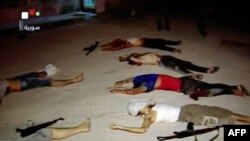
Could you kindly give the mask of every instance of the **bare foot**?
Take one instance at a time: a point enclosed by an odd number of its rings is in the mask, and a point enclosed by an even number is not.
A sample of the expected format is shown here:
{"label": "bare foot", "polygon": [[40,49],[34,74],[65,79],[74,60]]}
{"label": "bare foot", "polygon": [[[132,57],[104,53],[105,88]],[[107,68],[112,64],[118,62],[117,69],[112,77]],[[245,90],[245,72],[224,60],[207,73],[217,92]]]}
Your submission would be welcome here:
{"label": "bare foot", "polygon": [[115,129],[115,125],[116,124],[112,123],[108,126],[113,130]]}
{"label": "bare foot", "polygon": [[76,127],[78,128],[80,132],[89,132],[91,127],[91,123],[90,118],[87,118],[83,123]]}
{"label": "bare foot", "polygon": [[244,95],[246,96],[250,96],[250,95],[246,88],[242,85],[238,85],[237,87],[240,92]]}
{"label": "bare foot", "polygon": [[180,53],[182,53],[182,50],[180,49],[176,49],[175,52]]}
{"label": "bare foot", "polygon": [[208,69],[207,73],[212,73],[219,72],[217,71],[221,68],[217,66],[213,67],[212,67]]}
{"label": "bare foot", "polygon": [[79,82],[84,80],[84,76],[82,72],[81,74],[80,74],[73,79],[73,81],[74,83]]}
{"label": "bare foot", "polygon": [[110,129],[115,130],[119,129],[120,127],[120,126],[113,123],[112,123],[109,125]]}
{"label": "bare foot", "polygon": [[181,45],[182,43],[181,39],[180,41],[179,39],[177,42],[177,45]]}

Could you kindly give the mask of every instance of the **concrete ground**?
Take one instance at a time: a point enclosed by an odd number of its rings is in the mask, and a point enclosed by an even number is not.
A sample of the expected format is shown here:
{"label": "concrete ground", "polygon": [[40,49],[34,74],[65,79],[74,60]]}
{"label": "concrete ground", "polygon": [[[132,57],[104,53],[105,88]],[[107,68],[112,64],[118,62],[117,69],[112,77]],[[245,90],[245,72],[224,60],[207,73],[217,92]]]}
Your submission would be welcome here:
{"label": "concrete ground", "polygon": [[[218,82],[232,85],[237,84],[243,84],[246,88],[250,89],[250,46],[250,35],[246,33],[238,32],[234,30],[212,25],[209,29],[208,37],[204,39],[198,33],[196,29],[195,24],[192,20],[180,18],[173,19],[171,22],[171,31],[156,31],[153,17],[149,16],[133,18],[110,19],[101,21],[96,20],[92,20],[71,25],[59,27],[43,30],[41,25],[41,31],[28,34],[27,40],[18,40],[15,35],[10,35],[0,38],[0,78],[6,78],[25,73],[38,70],[48,64],[53,64],[62,70],[52,78],[58,79],[70,77],[83,72],[86,79],[82,82],[64,87],[56,88],[47,87],[43,88],[38,88],[21,92],[13,93],[3,98],[3,102],[0,108],[0,140],[15,140],[18,136],[15,129],[24,125],[27,120],[32,120],[37,123],[41,123],[61,117],[67,120],[56,123],[53,127],[65,127],[77,125],[88,117],[91,118],[92,125],[90,132],[76,135],[64,140],[67,141],[96,141],[100,140],[105,141],[125,141],[132,140],[151,141],[156,140],[156,136],[160,136],[171,135],[173,131],[178,131],[186,128],[186,123],[175,123],[155,124],[143,135],[138,135],[121,131],[115,131],[108,129],[111,122],[134,126],[138,126],[142,123],[140,119],[129,116],[126,111],[126,105],[129,100],[135,98],[150,98],[162,103],[167,103],[180,106],[185,104],[192,103],[218,106],[229,109],[239,114],[250,115],[250,97],[226,96],[228,95],[208,98],[202,98],[198,101],[195,101],[186,96],[174,92],[160,91],[154,91],[149,93],[133,96],[119,95],[111,94],[107,88],[108,86],[112,86],[113,82],[135,75],[147,73],[164,73],[175,76],[180,76],[182,75],[170,70],[165,70],[156,66],[145,66],[137,67],[118,62],[118,56],[134,52],[155,52],[161,54],[166,54],[175,56],[179,58],[191,61],[196,64],[206,66],[220,66],[221,68],[218,73],[212,74],[205,74],[204,81],[211,82]],[[142,48],[136,48],[126,49],[114,52],[103,52],[99,48],[88,56],[83,52],[83,48],[93,44],[96,40],[102,43],[110,41],[116,38],[130,38],[132,37],[142,37],[163,38],[173,40],[182,40],[183,44],[178,47],[183,50],[183,54],[178,54]],[[204,140],[216,134],[216,132],[212,132],[198,137],[200,140]],[[222,129],[218,140],[223,140],[223,131]],[[179,140],[187,141],[193,141],[192,137]]]}

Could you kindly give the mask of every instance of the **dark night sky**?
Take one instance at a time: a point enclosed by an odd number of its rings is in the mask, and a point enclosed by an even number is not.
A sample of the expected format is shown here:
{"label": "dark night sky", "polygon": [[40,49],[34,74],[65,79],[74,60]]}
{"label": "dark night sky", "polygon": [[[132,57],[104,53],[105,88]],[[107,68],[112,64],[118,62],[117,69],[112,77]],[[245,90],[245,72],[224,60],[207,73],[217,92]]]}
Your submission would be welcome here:
{"label": "dark night sky", "polygon": [[236,28],[240,30],[249,31],[250,33],[250,2],[247,0],[172,0],[171,2],[172,6],[171,8],[172,16],[179,16],[194,17],[196,11],[197,1],[201,1],[205,2],[205,1],[209,2],[213,2],[212,12],[210,16],[210,21],[216,24],[230,27],[231,28]]}

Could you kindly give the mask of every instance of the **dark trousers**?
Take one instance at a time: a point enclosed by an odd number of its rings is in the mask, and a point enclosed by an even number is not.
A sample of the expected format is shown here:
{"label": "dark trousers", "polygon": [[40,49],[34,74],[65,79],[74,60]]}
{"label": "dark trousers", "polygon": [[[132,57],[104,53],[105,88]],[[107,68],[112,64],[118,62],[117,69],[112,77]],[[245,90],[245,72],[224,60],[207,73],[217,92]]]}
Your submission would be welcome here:
{"label": "dark trousers", "polygon": [[195,71],[204,73],[208,73],[207,72],[209,68],[205,67],[198,66],[190,62],[179,59],[172,56],[163,56],[161,57],[160,66],[162,66],[167,68],[171,68],[177,71],[179,71],[185,74],[189,74],[193,72],[190,71]]}
{"label": "dark trousers", "polygon": [[19,75],[12,78],[14,79],[18,79],[33,78],[39,78],[46,77],[47,73],[44,71],[42,72],[32,72],[25,74]]}
{"label": "dark trousers", "polygon": [[212,96],[216,96],[224,94],[228,94],[229,95],[234,94],[234,90],[238,89],[237,88],[237,86],[232,86],[224,84],[218,83],[210,84],[212,83],[201,82],[200,85],[200,87],[205,89],[209,91]]}
{"label": "dark trousers", "polygon": [[198,30],[200,34],[200,35],[205,36],[207,35],[207,30],[209,23],[209,18],[213,9],[214,0],[197,0],[196,3],[196,21]]}
{"label": "dark trousers", "polygon": [[179,41],[175,41],[162,39],[154,38],[155,39],[151,38],[143,38],[144,42],[143,40],[143,45],[141,46],[148,48],[154,49],[158,49],[166,51],[174,52],[176,49],[172,47],[166,46],[169,45],[179,45],[180,43]]}
{"label": "dark trousers", "polygon": [[44,78],[24,78],[20,79],[20,81],[21,91],[22,91],[34,88],[40,87],[51,86],[51,79],[46,77]]}
{"label": "dark trousers", "polygon": [[197,89],[203,89],[208,91],[209,93],[210,94],[206,96],[214,96],[223,95],[227,94],[230,95],[234,94],[234,90],[237,89],[237,86],[231,86],[226,84],[216,83],[213,84],[204,82],[197,80],[194,79],[188,76],[187,76],[179,78],[182,80],[181,85],[181,92],[182,92],[187,95],[190,95],[194,93]]}
{"label": "dark trousers", "polygon": [[160,30],[164,28],[167,30],[170,30],[169,17],[170,10],[169,9],[169,4],[170,6],[169,0],[158,0],[156,1],[155,2],[155,12],[157,27],[158,30]]}

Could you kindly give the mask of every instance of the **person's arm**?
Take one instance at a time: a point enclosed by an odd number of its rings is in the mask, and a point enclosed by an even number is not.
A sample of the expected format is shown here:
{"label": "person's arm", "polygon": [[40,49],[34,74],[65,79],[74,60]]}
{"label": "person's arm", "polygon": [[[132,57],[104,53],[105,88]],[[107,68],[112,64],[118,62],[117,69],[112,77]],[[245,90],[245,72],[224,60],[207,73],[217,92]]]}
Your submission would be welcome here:
{"label": "person's arm", "polygon": [[141,126],[142,127],[129,127],[115,124],[111,123],[113,124],[110,124],[110,128],[113,130],[121,130],[133,133],[141,134],[146,133],[147,129],[150,127],[153,122],[151,116],[146,116],[145,115],[144,120]]}
{"label": "person's arm", "polygon": [[108,48],[104,48],[101,50],[106,51],[115,51],[120,50],[125,48],[127,47],[121,46],[117,46],[115,47],[111,46]]}
{"label": "person's arm", "polygon": [[111,42],[106,43],[99,46],[102,48],[106,48],[111,46]]}
{"label": "person's arm", "polygon": [[146,87],[142,85],[143,86],[141,86],[137,88],[128,89],[124,89],[114,88],[109,91],[113,93],[118,93],[130,95],[135,95],[146,92],[147,90],[147,88]]}
{"label": "person's arm", "polygon": [[137,65],[142,65],[143,63],[141,59],[136,57],[131,57],[128,59]]}
{"label": "person's arm", "polygon": [[120,86],[124,84],[129,83],[133,81],[133,77],[129,77],[129,78],[119,81],[115,82],[114,86],[115,85],[116,86]]}
{"label": "person's arm", "polygon": [[99,47],[101,47],[103,51],[113,51],[120,50],[126,47],[122,46],[113,46],[112,42],[110,42],[105,44],[104,44]]}
{"label": "person's arm", "polygon": [[127,45],[127,41],[120,39],[116,39],[110,43],[103,45],[103,46],[102,50],[105,51],[113,51],[120,50],[125,48],[130,47],[128,43]]}

